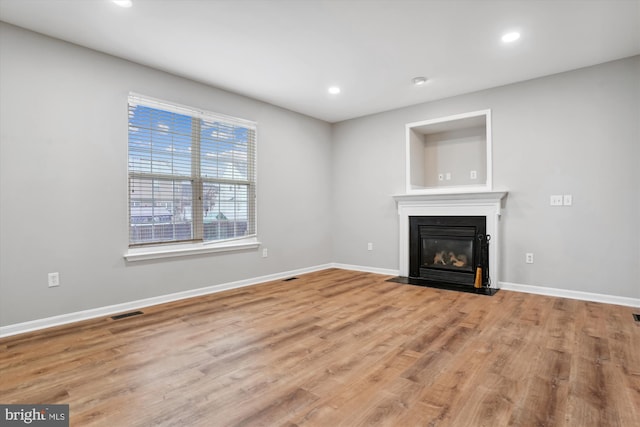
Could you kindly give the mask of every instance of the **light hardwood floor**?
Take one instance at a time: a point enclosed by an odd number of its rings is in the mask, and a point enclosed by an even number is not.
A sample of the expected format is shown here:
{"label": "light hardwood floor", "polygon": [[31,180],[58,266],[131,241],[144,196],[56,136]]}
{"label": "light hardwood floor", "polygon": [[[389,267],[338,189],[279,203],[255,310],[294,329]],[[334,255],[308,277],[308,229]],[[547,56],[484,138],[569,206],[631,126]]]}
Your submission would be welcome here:
{"label": "light hardwood floor", "polygon": [[388,276],[333,269],[304,275],[293,281],[279,281],[147,308],[144,315],[120,320],[99,319],[0,340],[0,403],[69,403],[72,426],[372,426],[577,426],[638,426],[640,421],[640,326],[632,319],[633,308],[503,291],[491,297],[385,282]]}

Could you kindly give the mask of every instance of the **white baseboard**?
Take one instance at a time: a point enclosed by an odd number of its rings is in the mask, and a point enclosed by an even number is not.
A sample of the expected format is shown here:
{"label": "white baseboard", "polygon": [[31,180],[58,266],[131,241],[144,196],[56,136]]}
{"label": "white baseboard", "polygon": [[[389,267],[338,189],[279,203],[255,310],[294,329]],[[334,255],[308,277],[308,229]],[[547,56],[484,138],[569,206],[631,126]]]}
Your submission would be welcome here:
{"label": "white baseboard", "polygon": [[115,314],[160,304],[224,291],[282,279],[297,275],[323,270],[333,267],[333,263],[304,268],[253,278],[175,293],[139,300],[92,309],[66,314],[0,327],[0,338],[43,329]]}
{"label": "white baseboard", "polygon": [[399,276],[399,270],[386,269],[374,267],[354,265],[344,264],[338,263],[334,263],[330,265],[334,268],[356,271],[366,272],[378,274],[386,275]]}
{"label": "white baseboard", "polygon": [[[179,300],[200,296],[277,280],[308,273],[334,268],[395,276],[399,276],[399,270],[335,263],[327,264],[304,268],[201,288],[118,304],[66,314],[0,327],[0,338],[91,319],[115,314]],[[552,288],[527,285],[505,282],[500,282],[500,289],[522,292],[575,299],[634,307],[640,307],[640,299]]]}
{"label": "white baseboard", "polygon": [[500,288],[506,290],[551,296],[596,302],[634,307],[640,307],[640,298],[634,298],[617,296],[570,290],[546,287],[519,284],[507,282],[500,282]]}

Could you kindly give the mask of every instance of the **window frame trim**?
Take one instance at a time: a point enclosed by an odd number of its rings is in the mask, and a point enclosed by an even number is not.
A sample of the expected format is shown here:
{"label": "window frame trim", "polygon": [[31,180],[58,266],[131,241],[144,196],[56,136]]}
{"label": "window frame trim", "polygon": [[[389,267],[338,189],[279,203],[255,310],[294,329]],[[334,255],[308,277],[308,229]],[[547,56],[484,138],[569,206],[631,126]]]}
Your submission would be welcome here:
{"label": "window frame trim", "polygon": [[232,252],[256,249],[263,244],[255,236],[245,238],[222,241],[218,241],[214,243],[201,242],[193,243],[158,244],[141,247],[132,247],[127,250],[123,256],[126,261],[131,262],[144,261],[207,254],[225,252]]}
{"label": "window frame trim", "polygon": [[[252,141],[254,162],[251,176],[247,182],[240,182],[247,185],[249,193],[247,204],[247,211],[252,213],[254,220],[252,233],[246,236],[220,240],[203,240],[170,242],[154,242],[144,245],[131,245],[129,234],[127,230],[127,249],[123,256],[126,261],[130,262],[187,256],[210,253],[239,251],[252,249],[256,249],[262,244],[258,239],[257,197],[258,191],[258,151],[257,147],[258,133],[258,121],[250,120],[213,112],[140,94],[135,92],[129,92],[127,99],[127,122],[128,124],[128,112],[131,105],[141,105],[174,113],[186,115],[202,120],[215,120],[249,128],[255,133]],[[128,165],[129,159],[129,125],[127,124],[127,215],[128,228],[130,227],[130,212],[129,189],[130,174]],[[203,181],[202,176],[197,181]],[[229,180],[231,184],[233,180]]]}

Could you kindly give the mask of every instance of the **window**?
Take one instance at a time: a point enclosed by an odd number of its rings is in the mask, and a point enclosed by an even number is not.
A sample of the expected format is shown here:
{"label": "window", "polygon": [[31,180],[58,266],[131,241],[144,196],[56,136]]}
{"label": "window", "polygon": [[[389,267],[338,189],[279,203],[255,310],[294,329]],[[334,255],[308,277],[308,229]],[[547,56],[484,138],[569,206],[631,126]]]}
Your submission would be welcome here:
{"label": "window", "polygon": [[256,122],[229,117],[131,94],[129,100],[128,155],[129,199],[129,246],[185,242],[216,242],[256,236]]}

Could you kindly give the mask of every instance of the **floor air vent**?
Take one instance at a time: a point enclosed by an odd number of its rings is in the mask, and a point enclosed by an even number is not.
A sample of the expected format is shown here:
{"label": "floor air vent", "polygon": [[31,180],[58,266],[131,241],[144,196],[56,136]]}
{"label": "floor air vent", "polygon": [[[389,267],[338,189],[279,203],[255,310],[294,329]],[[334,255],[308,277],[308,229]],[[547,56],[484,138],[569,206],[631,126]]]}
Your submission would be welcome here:
{"label": "floor air vent", "polygon": [[633,314],[633,317],[636,322],[640,322],[640,314]]}
{"label": "floor air vent", "polygon": [[113,320],[117,320],[130,317],[145,314],[141,311],[135,311],[131,312],[118,315],[112,316],[111,319]]}
{"label": "floor air vent", "polygon": [[291,277],[291,278],[284,279],[283,281],[287,282],[289,281],[296,280],[299,278],[295,277]]}

